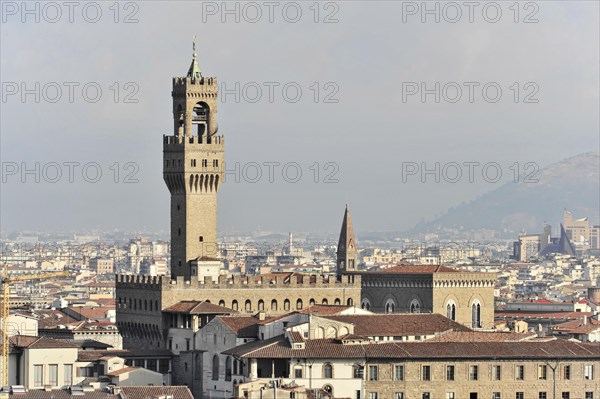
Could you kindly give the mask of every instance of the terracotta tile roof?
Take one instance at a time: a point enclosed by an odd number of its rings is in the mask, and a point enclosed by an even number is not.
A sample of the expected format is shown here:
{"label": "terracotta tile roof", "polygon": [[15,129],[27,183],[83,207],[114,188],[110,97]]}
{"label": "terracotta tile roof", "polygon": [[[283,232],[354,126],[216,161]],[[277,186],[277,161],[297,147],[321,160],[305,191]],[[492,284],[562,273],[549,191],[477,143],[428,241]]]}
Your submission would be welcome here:
{"label": "terracotta tile roof", "polygon": [[518,342],[533,339],[537,337],[537,333],[525,333],[503,332],[481,332],[471,331],[469,332],[449,331],[440,334],[433,338],[427,339],[427,342]]}
{"label": "terracotta tile roof", "polygon": [[126,399],[151,399],[169,395],[173,397],[173,399],[194,399],[188,387],[184,386],[132,386],[128,387],[121,387],[121,391],[124,395]]}
{"label": "terracotta tile roof", "polygon": [[98,298],[93,300],[101,306],[113,306],[113,308],[116,304],[116,302],[115,298]]}
{"label": "terracotta tile roof", "polygon": [[175,313],[190,314],[234,314],[238,312],[229,308],[213,304],[209,302],[195,301],[181,301],[163,310],[163,312]]}
{"label": "terracotta tile roof", "polygon": [[99,319],[107,317],[107,312],[111,310],[115,310],[115,306],[109,306],[89,307],[69,306],[69,310],[77,314],[81,315],[82,319]]}
{"label": "terracotta tile roof", "polygon": [[217,316],[220,320],[224,322],[226,326],[240,338],[256,338],[258,333],[258,327],[261,322],[263,322],[252,316]]}
{"label": "terracotta tile roof", "polygon": [[431,342],[427,341],[415,342],[395,342],[343,344],[337,339],[319,339],[306,341],[304,349],[292,349],[288,342],[282,335],[277,339],[259,341],[239,346],[223,352],[223,353],[245,358],[295,358],[350,359],[369,358],[394,359],[543,359],[559,357],[565,359],[576,359],[581,358],[599,360],[600,356],[600,343],[582,343],[564,340],[542,341],[497,342]]}
{"label": "terracotta tile roof", "polygon": [[559,332],[569,333],[576,334],[588,334],[595,331],[600,330],[600,321],[590,317],[588,317],[587,320],[579,319],[570,321],[553,326],[551,330]]}
{"label": "terracotta tile roof", "polygon": [[419,335],[431,335],[437,333],[451,330],[462,331],[471,331],[470,329],[439,314],[419,313],[399,313],[397,314],[385,314],[322,316],[322,317],[354,325],[354,334],[362,336],[396,336]]}
{"label": "terracotta tile roof", "polygon": [[124,367],[124,368],[106,373],[107,376],[117,376],[131,372],[140,369],[136,367]]}
{"label": "terracotta tile roof", "polygon": [[16,347],[31,349],[50,348],[77,348],[80,346],[72,341],[56,339],[43,336],[39,337],[23,336],[17,335],[10,338],[11,344]]}
{"label": "terracotta tile roof", "polygon": [[48,328],[53,328],[60,325],[63,325],[77,321],[76,319],[70,316],[59,310],[32,310],[31,314],[35,315],[38,319],[38,327],[43,329]]}
{"label": "terracotta tile roof", "polygon": [[304,314],[309,314],[321,316],[326,315],[335,315],[349,308],[349,306],[339,305],[327,305],[315,304],[302,309],[298,312]]}
{"label": "terracotta tile roof", "polygon": [[297,343],[304,342],[304,339],[301,333],[296,331],[291,331],[290,334],[290,338],[292,342]]}

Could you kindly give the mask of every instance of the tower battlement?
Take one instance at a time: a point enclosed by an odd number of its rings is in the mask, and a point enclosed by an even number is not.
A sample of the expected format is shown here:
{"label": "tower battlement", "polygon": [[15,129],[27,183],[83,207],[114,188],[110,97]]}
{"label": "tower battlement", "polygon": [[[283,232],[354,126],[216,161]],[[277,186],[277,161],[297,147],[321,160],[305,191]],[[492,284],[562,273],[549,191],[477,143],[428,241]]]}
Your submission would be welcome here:
{"label": "tower battlement", "polygon": [[189,89],[195,91],[199,91],[216,93],[218,88],[217,82],[218,82],[216,77],[208,77],[200,79],[195,79],[191,77],[187,76],[188,77],[173,77],[173,89],[183,94]]}
{"label": "tower battlement", "polygon": [[169,280],[164,279],[162,283],[165,289],[189,289],[193,290],[212,289],[230,289],[234,288],[259,289],[319,288],[353,288],[360,287],[361,283],[361,279],[360,275],[346,275],[342,276],[324,275],[311,275],[291,274],[293,275],[271,276],[246,276],[242,277],[238,276],[219,276],[218,280],[214,280],[210,277],[206,277],[202,280],[187,280],[182,276],[178,276],[174,279]]}
{"label": "tower battlement", "polygon": [[160,289],[163,284],[163,276],[155,276],[133,275],[122,275],[116,274],[116,286],[120,288],[133,288],[156,289]]}
{"label": "tower battlement", "polygon": [[225,139],[223,135],[216,136],[212,136],[209,143],[206,142],[207,140],[205,136],[189,136],[167,135],[163,135],[163,140],[164,150],[172,150],[177,151],[182,149],[187,146],[193,146],[193,150],[205,151],[224,151]]}

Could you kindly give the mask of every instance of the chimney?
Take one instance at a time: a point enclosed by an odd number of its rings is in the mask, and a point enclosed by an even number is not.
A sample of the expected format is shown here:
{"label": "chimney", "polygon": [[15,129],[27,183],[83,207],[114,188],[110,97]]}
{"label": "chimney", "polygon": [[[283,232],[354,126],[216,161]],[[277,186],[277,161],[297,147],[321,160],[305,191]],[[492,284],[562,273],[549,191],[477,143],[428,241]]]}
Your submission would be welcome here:
{"label": "chimney", "polygon": [[583,325],[587,325],[587,315],[584,315],[583,321]]}

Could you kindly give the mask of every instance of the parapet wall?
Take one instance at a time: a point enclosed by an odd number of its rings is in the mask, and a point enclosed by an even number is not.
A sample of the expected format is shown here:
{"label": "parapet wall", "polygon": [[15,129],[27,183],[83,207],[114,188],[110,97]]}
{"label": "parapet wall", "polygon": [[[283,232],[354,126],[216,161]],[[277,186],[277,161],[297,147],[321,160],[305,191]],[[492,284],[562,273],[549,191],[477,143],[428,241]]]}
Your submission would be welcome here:
{"label": "parapet wall", "polygon": [[186,89],[192,90],[197,92],[202,91],[209,93],[216,93],[218,90],[217,77],[205,77],[199,80],[188,77],[174,77],[172,82],[173,86],[174,94],[181,92],[180,95],[185,96]]}
{"label": "parapet wall", "polygon": [[[120,275],[116,274],[116,288],[126,289],[129,288],[139,289],[139,288],[155,290],[160,290],[165,281],[162,280],[166,279],[162,276],[155,276],[133,275]],[[166,280],[168,281],[168,277]]]}
{"label": "parapet wall", "polygon": [[131,288],[138,289],[142,288],[156,290],[163,288],[164,290],[175,289],[219,289],[246,288],[250,289],[263,288],[267,289],[272,288],[361,288],[361,277],[357,275],[332,276],[322,275],[307,275],[293,274],[289,276],[247,276],[243,277],[237,276],[219,276],[218,281],[213,281],[212,277],[206,277],[202,280],[185,280],[183,276],[178,276],[173,279],[163,276],[116,275],[116,287],[123,289]]}
{"label": "parapet wall", "polygon": [[292,288],[360,288],[361,284],[360,276],[348,275],[344,276],[308,275],[293,274],[290,276],[247,276],[243,277],[237,276],[219,276],[218,281],[213,281],[212,277],[206,277],[202,280],[184,280],[184,276],[179,276],[175,279],[169,280],[163,280],[163,285],[166,290],[173,289],[226,289],[239,288],[256,289],[260,288],[269,289]]}

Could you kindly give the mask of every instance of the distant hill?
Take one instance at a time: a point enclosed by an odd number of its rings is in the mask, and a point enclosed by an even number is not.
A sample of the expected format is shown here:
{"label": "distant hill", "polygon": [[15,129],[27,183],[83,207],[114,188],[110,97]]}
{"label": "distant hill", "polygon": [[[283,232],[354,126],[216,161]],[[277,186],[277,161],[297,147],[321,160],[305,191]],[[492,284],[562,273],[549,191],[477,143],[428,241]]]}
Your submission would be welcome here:
{"label": "distant hill", "polygon": [[485,229],[508,231],[518,231],[522,229],[532,233],[540,231],[545,220],[550,223],[562,220],[562,211],[566,208],[577,218],[588,217],[592,223],[598,224],[600,209],[600,158],[598,152],[589,152],[569,158],[541,169],[535,176],[540,182],[530,184],[510,182],[469,202],[449,209],[446,214],[430,222],[419,223],[411,232],[416,233],[446,228]]}

